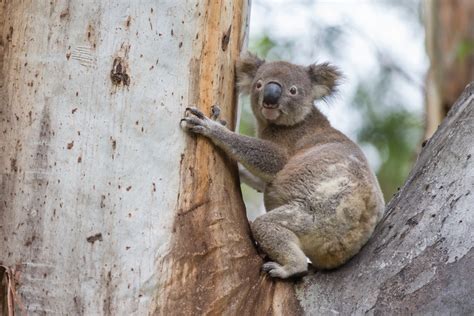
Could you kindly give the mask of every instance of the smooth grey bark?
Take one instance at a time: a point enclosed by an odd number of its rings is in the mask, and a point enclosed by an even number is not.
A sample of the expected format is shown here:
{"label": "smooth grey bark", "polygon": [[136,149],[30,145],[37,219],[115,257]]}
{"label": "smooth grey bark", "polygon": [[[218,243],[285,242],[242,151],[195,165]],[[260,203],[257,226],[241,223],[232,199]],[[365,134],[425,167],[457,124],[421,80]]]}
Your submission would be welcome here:
{"label": "smooth grey bark", "polygon": [[472,279],[474,275],[474,163],[474,83],[470,83],[434,135],[425,145],[406,183],[388,204],[385,215],[371,240],[356,257],[343,267],[333,272],[316,273],[306,277],[296,285],[297,296],[306,314],[311,315],[327,314],[356,315],[366,314],[385,315],[393,314],[460,315],[474,314],[474,283]]}

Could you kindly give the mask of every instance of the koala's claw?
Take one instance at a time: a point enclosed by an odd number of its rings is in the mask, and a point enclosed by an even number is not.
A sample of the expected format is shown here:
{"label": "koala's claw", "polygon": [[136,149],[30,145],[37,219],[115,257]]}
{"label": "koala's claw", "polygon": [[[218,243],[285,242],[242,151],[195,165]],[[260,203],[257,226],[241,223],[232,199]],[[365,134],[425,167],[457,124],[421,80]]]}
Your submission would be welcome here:
{"label": "koala's claw", "polygon": [[186,110],[187,113],[188,111],[192,113],[192,114],[196,116],[200,119],[204,119],[205,117],[205,116],[201,111],[194,107],[187,107]]}
{"label": "koala's claw", "polygon": [[202,120],[200,118],[196,117],[193,117],[189,116],[191,117],[186,117],[181,119],[180,121],[182,124],[183,120],[186,124],[186,126],[190,125],[191,127],[193,126],[197,126],[202,125]]}

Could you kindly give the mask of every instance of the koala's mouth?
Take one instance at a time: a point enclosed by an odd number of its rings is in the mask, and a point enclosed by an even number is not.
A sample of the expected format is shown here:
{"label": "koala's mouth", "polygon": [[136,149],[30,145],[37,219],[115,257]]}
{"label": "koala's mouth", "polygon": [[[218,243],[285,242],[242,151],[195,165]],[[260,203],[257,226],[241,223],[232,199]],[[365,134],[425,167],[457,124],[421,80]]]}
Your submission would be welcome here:
{"label": "koala's mouth", "polygon": [[268,105],[264,103],[261,109],[261,111],[262,115],[268,120],[276,120],[281,114],[278,103],[277,105]]}

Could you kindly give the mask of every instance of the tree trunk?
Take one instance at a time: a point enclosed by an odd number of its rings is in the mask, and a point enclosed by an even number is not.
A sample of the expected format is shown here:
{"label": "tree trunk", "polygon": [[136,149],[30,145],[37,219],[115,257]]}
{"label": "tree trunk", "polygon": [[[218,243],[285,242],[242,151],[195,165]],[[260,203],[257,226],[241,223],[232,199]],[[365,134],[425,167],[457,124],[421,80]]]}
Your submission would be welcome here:
{"label": "tree trunk", "polygon": [[298,298],[306,314],[311,315],[327,314],[360,315],[367,313],[381,315],[472,315],[474,311],[474,284],[471,279],[474,274],[474,191],[474,82],[467,88],[421,153],[405,185],[388,204],[384,218],[376,229],[373,237],[360,253],[345,266],[333,272],[319,273],[306,277],[296,285]]}
{"label": "tree trunk", "polygon": [[4,273],[1,303],[3,312],[25,309],[29,314],[142,315],[152,313],[168,315],[179,314],[266,313],[271,309],[291,312],[295,308],[294,291],[290,284],[275,283],[259,273],[261,261],[251,241],[234,165],[204,139],[190,137],[180,130],[179,121],[187,104],[195,104],[208,113],[212,104],[219,103],[223,111],[222,116],[234,127],[235,118],[234,63],[244,42],[248,16],[248,1],[117,1],[112,4],[104,1],[0,1],[0,110],[1,130],[0,165],[0,264]]}
{"label": "tree trunk", "polygon": [[188,136],[179,129],[178,123],[187,104],[195,104],[208,114],[212,103],[219,103],[223,110],[222,116],[234,127],[235,113],[233,105],[235,101],[233,65],[245,37],[248,4],[245,0],[229,2],[171,1],[157,5],[156,1],[144,0],[139,3],[120,1],[107,5],[98,1],[4,1],[0,2],[0,114],[1,128],[0,159],[0,271],[4,272],[0,300],[3,313],[24,309],[30,314],[141,315],[149,314],[286,315],[358,311],[397,311],[403,309],[425,311],[473,311],[467,293],[472,293],[472,224],[472,186],[473,182],[472,153],[473,112],[471,87],[424,150],[407,184],[390,205],[386,218],[367,247],[346,266],[334,272],[310,275],[296,284],[271,279],[259,272],[262,261],[253,247],[238,185],[235,165],[205,139]]}
{"label": "tree trunk", "polygon": [[434,132],[466,85],[474,79],[474,1],[470,0],[434,0],[425,2],[425,17],[427,52],[430,58],[430,67],[427,78],[426,101],[426,125],[425,134],[428,139]]}

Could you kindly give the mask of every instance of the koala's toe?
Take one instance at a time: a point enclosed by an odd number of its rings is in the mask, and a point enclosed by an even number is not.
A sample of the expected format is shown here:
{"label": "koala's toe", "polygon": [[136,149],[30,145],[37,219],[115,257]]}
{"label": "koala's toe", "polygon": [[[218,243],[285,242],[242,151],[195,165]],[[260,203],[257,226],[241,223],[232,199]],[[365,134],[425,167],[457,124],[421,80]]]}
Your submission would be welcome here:
{"label": "koala's toe", "polygon": [[262,265],[262,270],[266,272],[272,277],[281,278],[283,279],[288,277],[288,274],[286,270],[279,264],[275,262],[266,262],[266,263]]}
{"label": "koala's toe", "polygon": [[219,106],[217,105],[213,105],[211,108],[211,117],[213,120],[217,120],[219,118],[221,110]]}
{"label": "koala's toe", "polygon": [[203,124],[202,123],[201,120],[195,117],[184,117],[186,118],[182,118],[180,122],[182,126],[186,128],[190,128],[194,126],[198,126]]}
{"label": "koala's toe", "polygon": [[267,262],[262,265],[262,270],[266,272],[269,272],[270,270],[275,269],[280,267],[282,266],[275,262]]}
{"label": "koala's toe", "polygon": [[268,273],[271,277],[284,279],[288,277],[288,274],[285,268],[282,266],[274,262],[269,262],[262,266],[262,270]]}
{"label": "koala's toe", "polygon": [[204,120],[205,116],[201,111],[194,107],[187,107],[186,109],[186,113],[189,112],[196,116],[197,117]]}
{"label": "koala's toe", "polygon": [[202,120],[195,116],[190,116],[181,119],[180,124],[183,129],[192,133],[205,134],[207,129],[203,121],[204,120]]}

